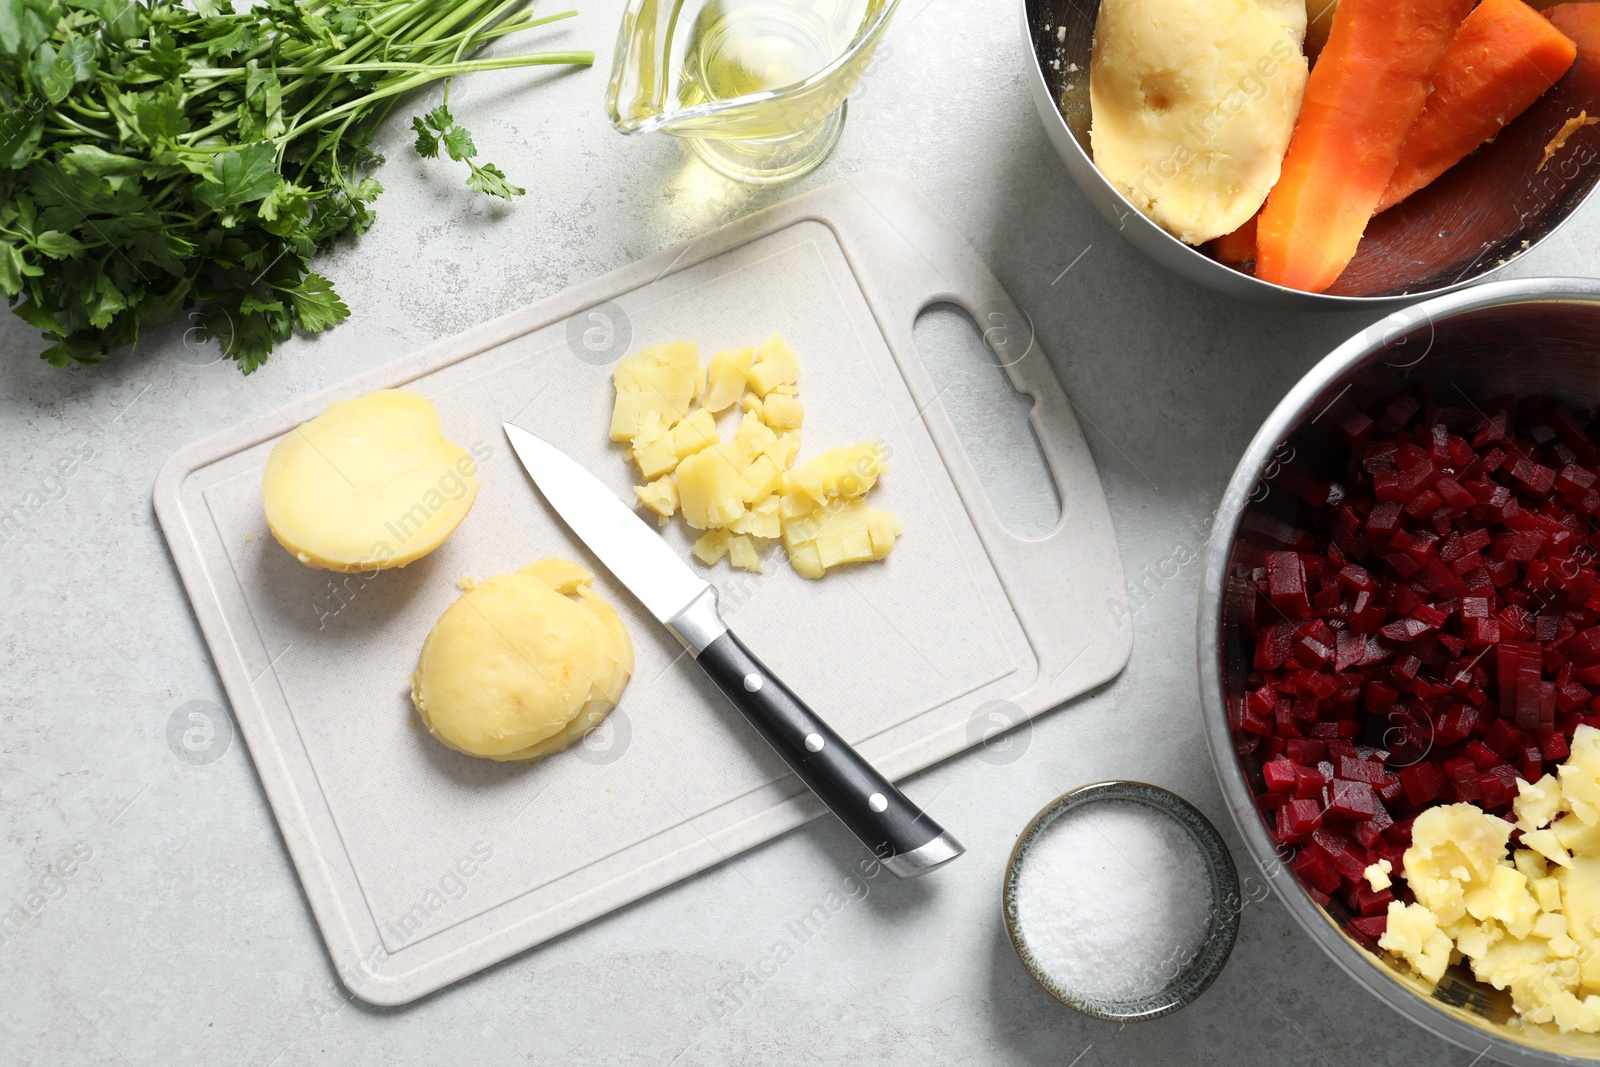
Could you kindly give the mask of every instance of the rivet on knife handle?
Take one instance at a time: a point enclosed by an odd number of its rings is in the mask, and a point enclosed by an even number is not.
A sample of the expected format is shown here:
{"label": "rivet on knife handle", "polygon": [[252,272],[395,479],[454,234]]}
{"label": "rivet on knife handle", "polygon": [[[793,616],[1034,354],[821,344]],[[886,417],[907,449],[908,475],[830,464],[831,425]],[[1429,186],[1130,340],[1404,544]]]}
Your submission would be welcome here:
{"label": "rivet on knife handle", "polygon": [[868,763],[762,663],[725,625],[717,612],[715,590],[709,589],[667,623],[711,678],[794,771],[891,872],[902,878],[925,874],[963,854],[962,846]]}

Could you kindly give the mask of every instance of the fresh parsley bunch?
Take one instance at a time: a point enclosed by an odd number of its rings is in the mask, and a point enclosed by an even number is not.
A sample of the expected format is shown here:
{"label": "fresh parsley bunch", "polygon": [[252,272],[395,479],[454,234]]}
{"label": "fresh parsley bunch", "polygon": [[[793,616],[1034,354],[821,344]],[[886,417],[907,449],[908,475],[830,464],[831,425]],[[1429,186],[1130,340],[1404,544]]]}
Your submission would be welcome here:
{"label": "fresh parsley bunch", "polygon": [[[371,225],[380,185],[368,172],[383,160],[370,148],[373,132],[404,93],[455,74],[541,64],[590,64],[591,52],[556,52],[464,60],[491,39],[574,15],[574,11],[535,19],[526,0],[269,0],[238,14],[217,0],[195,0],[192,11],[175,0],[0,0],[0,287],[15,313],[54,341],[42,356],[55,365],[102,362],[113,347],[135,342],[145,324],[169,320],[185,307],[198,306],[197,323],[248,374],[295,328],[315,333],[343,320],[350,313],[328,280],[308,269],[311,257],[346,232],[361,234]],[[470,134],[441,106],[414,121],[419,153],[468,163],[471,187],[506,199],[522,193],[493,163],[480,162]]]}

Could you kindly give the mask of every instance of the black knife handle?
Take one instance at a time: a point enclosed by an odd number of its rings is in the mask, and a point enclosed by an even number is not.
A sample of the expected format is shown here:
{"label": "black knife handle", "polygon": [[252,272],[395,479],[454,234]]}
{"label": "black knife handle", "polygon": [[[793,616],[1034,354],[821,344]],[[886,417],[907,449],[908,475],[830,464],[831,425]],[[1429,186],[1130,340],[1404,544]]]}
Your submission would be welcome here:
{"label": "black knife handle", "polygon": [[890,871],[903,878],[926,873],[961,854],[963,847],[876,770],[767,668],[731,631],[725,631],[700,650],[696,659],[704,670],[805,783],[878,858]]}

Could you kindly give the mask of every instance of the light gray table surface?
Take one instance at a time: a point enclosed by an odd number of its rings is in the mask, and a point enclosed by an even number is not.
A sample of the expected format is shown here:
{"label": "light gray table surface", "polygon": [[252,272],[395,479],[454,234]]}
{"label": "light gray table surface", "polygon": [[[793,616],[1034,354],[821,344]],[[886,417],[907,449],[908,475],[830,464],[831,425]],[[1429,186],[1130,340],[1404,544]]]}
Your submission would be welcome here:
{"label": "light gray table surface", "polygon": [[[835,155],[790,188],[756,191],[717,178],[666,137],[622,138],[607,126],[600,104],[621,0],[584,0],[581,15],[545,39],[601,53],[597,69],[569,74],[494,73],[458,83],[452,103],[483,151],[530,191],[511,208],[469,194],[452,163],[415,159],[398,120],[379,137],[390,149],[376,227],[318,260],[352,308],[351,321],[316,339],[296,337],[248,379],[224,362],[206,366],[177,323],[102,367],[58,370],[41,363],[35,330],[0,314],[0,512],[22,507],[27,520],[0,542],[0,916],[19,907],[32,916],[0,943],[0,1064],[832,1063],[937,1064],[1470,1064],[1475,1056],[1409,1026],[1327,961],[1273,899],[1246,907],[1233,959],[1194,1006],[1161,1021],[1120,1027],[1077,1017],[1034,988],[1016,961],[999,921],[1000,878],[1014,839],[1035,811],[1069,787],[1122,776],[1171,787],[1208,812],[1248,870],[1202,743],[1193,647],[1199,552],[1227,477],[1257,425],[1301,373],[1377,315],[1280,313],[1226,301],[1154,267],[1100,219],[1070,184],[1034,113],[1013,4],[907,0],[858,96]],[[911,176],[967,237],[1030,316],[1077,410],[1101,472],[1131,584],[1140,589],[1133,658],[1121,678],[1007,736],[1008,747],[968,752],[911,779],[905,789],[966,843],[969,854],[931,878],[898,884],[884,876],[844,893],[859,847],[831,815],[408,1007],[380,1011],[348,998],[331,967],[242,741],[205,766],[182,762],[168,744],[169,720],[188,701],[226,701],[150,507],[159,465],[181,445],[802,190],[878,166]],[[956,353],[942,360],[947,402],[975,443],[1004,510],[1024,526],[1050,516],[1017,404],[993,370]],[[1600,207],[1592,205],[1505,276],[1600,273]],[[791,931],[820,903],[827,918],[802,939]],[[928,323],[932,349],[950,324]]]}

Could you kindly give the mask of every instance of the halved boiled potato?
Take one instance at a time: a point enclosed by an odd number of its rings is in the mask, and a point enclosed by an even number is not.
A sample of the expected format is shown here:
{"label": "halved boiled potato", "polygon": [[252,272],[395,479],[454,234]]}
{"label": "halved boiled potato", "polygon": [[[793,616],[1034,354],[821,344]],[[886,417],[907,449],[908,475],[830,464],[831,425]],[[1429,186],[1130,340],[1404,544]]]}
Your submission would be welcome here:
{"label": "halved boiled potato", "polygon": [[472,455],[444,438],[438,410],[425,398],[403,390],[381,390],[362,397],[337,402],[278,441],[270,453],[263,478],[263,505],[269,528],[279,543],[307,566],[343,572],[369,571],[403,566],[434,550],[453,532],[471,508],[479,484]]}
{"label": "halved boiled potato", "polygon": [[1096,24],[1090,74],[1091,142],[1094,162],[1103,175],[1144,214],[1186,243],[1197,245],[1237,229],[1257,212],[1277,179],[1300,108],[1309,68],[1300,47],[1306,24],[1304,5],[1288,0],[1101,0]]}
{"label": "halved boiled potato", "polygon": [[424,644],[412,682],[412,699],[425,726],[446,746],[468,754],[501,761],[532,760],[564,749],[600,722],[620,698],[634,667],[630,636],[613,608],[592,591],[592,575],[575,563],[550,558],[470,586],[438,619]]}

